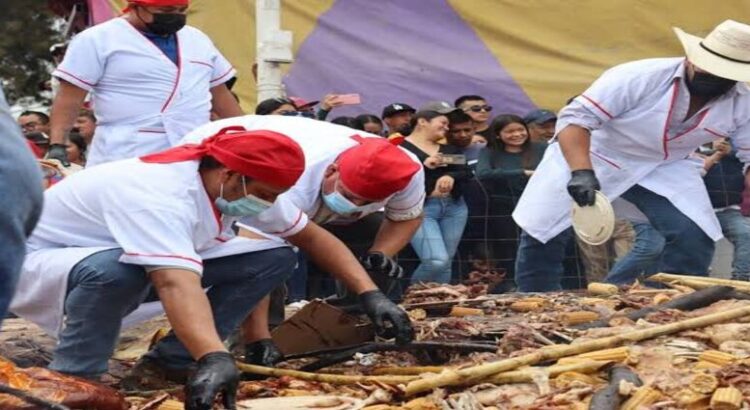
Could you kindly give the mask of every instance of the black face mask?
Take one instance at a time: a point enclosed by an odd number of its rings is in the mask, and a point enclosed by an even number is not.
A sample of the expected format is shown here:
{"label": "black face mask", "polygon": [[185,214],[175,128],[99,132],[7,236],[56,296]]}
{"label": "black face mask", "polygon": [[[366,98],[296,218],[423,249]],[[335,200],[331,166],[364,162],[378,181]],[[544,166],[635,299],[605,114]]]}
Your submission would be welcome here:
{"label": "black face mask", "polygon": [[731,89],[736,83],[736,81],[715,76],[711,74],[696,71],[692,80],[688,80],[686,84],[691,94],[698,97],[713,98],[722,95]]}
{"label": "black face mask", "polygon": [[179,13],[153,13],[153,22],[149,23],[145,23],[150,32],[159,35],[170,35],[175,33],[181,29],[186,25],[186,15]]}

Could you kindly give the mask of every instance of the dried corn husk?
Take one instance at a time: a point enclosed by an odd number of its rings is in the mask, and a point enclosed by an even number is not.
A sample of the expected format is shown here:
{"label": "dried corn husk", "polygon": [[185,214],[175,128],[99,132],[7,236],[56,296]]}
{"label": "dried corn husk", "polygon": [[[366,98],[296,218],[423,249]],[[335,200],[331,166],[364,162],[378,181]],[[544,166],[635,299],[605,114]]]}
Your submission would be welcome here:
{"label": "dried corn husk", "polygon": [[699,360],[708,362],[723,366],[730,364],[740,359],[729,353],[722,352],[717,350],[707,350],[699,354]]}
{"label": "dried corn husk", "polygon": [[617,294],[619,292],[619,288],[615,285],[606,283],[592,282],[587,287],[588,293],[592,295],[599,295],[608,296]]}
{"label": "dried corn husk", "polygon": [[646,407],[658,401],[662,396],[659,391],[649,386],[643,386],[636,390],[634,394],[620,407],[620,410],[638,410]]}
{"label": "dried corn husk", "polygon": [[473,316],[483,316],[485,312],[481,309],[471,308],[459,306],[453,306],[451,310],[449,315],[454,317]]}
{"label": "dried corn husk", "polygon": [[710,407],[713,410],[737,410],[742,407],[743,399],[743,395],[741,391],[733,387],[729,387],[725,388],[721,388],[716,390],[711,398]]}
{"label": "dried corn husk", "polygon": [[750,305],[738,308],[719,312],[644,329],[634,330],[603,338],[587,340],[582,342],[566,346],[547,346],[530,353],[489,363],[453,371],[447,371],[437,375],[425,377],[409,382],[405,390],[407,395],[412,395],[444,386],[465,383],[470,380],[481,380],[486,378],[490,375],[514,369],[522,366],[531,365],[547,360],[558,359],[613,347],[630,342],[635,342],[729,321],[750,315]]}
{"label": "dried corn husk", "polygon": [[694,391],[698,393],[708,395],[714,392],[717,388],[719,384],[718,379],[714,375],[705,373],[700,373],[694,375],[691,379],[689,384],[689,388]]}
{"label": "dried corn husk", "polygon": [[560,319],[564,325],[568,326],[572,326],[583,323],[587,323],[599,319],[599,315],[595,312],[589,311],[576,311],[574,312],[564,312],[560,314]]}
{"label": "dried corn husk", "polygon": [[578,357],[586,359],[618,362],[622,362],[626,360],[630,353],[630,347],[624,346],[615,348],[599,350],[581,354]]}
{"label": "dried corn husk", "polygon": [[510,305],[510,309],[517,312],[532,312],[542,310],[544,306],[543,302],[534,301],[526,300],[520,300],[515,302]]}
{"label": "dried corn husk", "polygon": [[182,402],[175,400],[167,400],[162,403],[161,403],[157,409],[158,410],[184,410],[184,405]]}

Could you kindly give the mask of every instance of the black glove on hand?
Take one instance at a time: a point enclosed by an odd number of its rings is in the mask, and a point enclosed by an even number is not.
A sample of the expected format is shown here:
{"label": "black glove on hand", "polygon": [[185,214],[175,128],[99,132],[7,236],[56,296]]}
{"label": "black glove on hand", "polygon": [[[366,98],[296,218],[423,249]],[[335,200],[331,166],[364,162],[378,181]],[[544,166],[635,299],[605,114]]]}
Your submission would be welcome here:
{"label": "black glove on hand", "polygon": [[67,156],[66,146],[63,144],[50,144],[46,157],[48,159],[55,159],[60,161],[62,165],[66,167],[70,166]]}
{"label": "black glove on hand", "polygon": [[233,357],[229,352],[217,351],[205,355],[198,360],[196,372],[192,375],[185,386],[186,397],[185,404],[185,410],[211,410],[217,395],[222,392],[223,398],[223,408],[230,409],[236,409],[236,394],[240,376]]}
{"label": "black glove on hand", "polygon": [[250,343],[245,346],[245,363],[269,367],[272,367],[283,359],[283,354],[278,349],[272,339],[263,339]]}
{"label": "black glove on hand", "polygon": [[571,178],[567,185],[567,189],[570,195],[579,206],[590,206],[595,204],[595,191],[600,190],[600,185],[593,170],[591,169],[583,169],[579,170],[571,171]]}
{"label": "black glove on hand", "polygon": [[385,321],[389,321],[392,326],[395,334],[396,343],[400,345],[407,344],[413,340],[414,334],[409,317],[405,312],[389,299],[379,290],[371,290],[363,293],[359,295],[359,301],[363,309],[375,326],[378,336],[386,333]]}
{"label": "black glove on hand", "polygon": [[403,275],[403,268],[393,259],[380,252],[370,252],[360,258],[360,262],[365,269],[372,275],[383,275],[394,278],[401,278]]}

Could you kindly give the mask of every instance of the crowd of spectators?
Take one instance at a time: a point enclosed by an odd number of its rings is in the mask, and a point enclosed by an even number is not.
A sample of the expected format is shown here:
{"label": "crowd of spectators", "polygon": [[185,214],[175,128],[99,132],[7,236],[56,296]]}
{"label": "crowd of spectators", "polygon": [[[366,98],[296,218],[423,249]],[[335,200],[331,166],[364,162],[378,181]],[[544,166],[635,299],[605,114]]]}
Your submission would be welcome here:
{"label": "crowd of spectators", "polygon": [[[329,94],[318,100],[309,101],[298,97],[273,98],[258,103],[254,113],[258,115],[300,116],[334,123],[388,139],[414,154],[424,164],[426,197],[423,223],[411,242],[411,248],[400,253],[400,262],[409,272],[402,280],[404,286],[419,282],[458,283],[474,270],[498,272],[506,278],[494,291],[501,292],[515,290],[514,273],[520,230],[511,217],[524,188],[542,159],[546,148],[555,134],[556,112],[548,109],[537,109],[524,113],[493,113],[493,106],[481,95],[461,95],[453,103],[441,102],[426,103],[417,110],[406,103],[394,102],[384,107],[381,113],[361,113],[355,117],[330,115],[341,104],[336,94]],[[584,286],[587,281],[604,280],[621,284],[636,275],[654,274],[665,240],[644,218],[617,219],[613,238],[603,245],[594,246],[575,240],[567,250],[565,286],[573,288]],[[705,166],[707,188],[725,235],[735,247],[732,274],[733,278],[748,280],[750,276],[750,226],[740,210],[743,200],[744,181],[741,165],[730,142],[718,139],[713,145],[704,147],[695,155]],[[69,161],[82,167],[86,165],[86,153],[96,130],[96,115],[91,109],[81,109],[66,146]],[[288,301],[325,296],[334,290],[332,282],[324,273],[308,276],[306,262],[301,258],[299,268],[288,283]],[[49,115],[39,111],[24,111],[17,120],[37,158],[43,158],[49,143]]]}

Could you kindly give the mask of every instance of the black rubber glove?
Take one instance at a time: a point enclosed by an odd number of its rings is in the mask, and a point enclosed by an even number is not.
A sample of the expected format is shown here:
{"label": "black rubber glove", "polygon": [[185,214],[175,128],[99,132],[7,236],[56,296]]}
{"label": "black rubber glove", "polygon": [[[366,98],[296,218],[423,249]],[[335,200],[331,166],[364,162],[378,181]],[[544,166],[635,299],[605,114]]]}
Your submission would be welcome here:
{"label": "black rubber glove", "polygon": [[50,144],[46,157],[48,159],[55,159],[60,161],[62,165],[66,167],[70,166],[70,162],[68,160],[66,148],[65,144]]}
{"label": "black rubber glove", "polygon": [[222,394],[223,409],[236,409],[236,396],[240,375],[235,363],[234,357],[228,352],[219,351],[206,354],[198,360],[196,372],[191,376],[185,386],[186,397],[185,404],[185,410],[211,410],[217,395]]}
{"label": "black rubber glove", "polygon": [[[389,330],[393,330],[394,336],[397,344],[401,345],[409,343],[413,340],[414,334],[409,317],[404,310],[398,307],[395,303],[390,300],[379,290],[371,290],[363,293],[359,295],[359,301],[363,309],[375,326],[378,335],[383,335]],[[386,329],[385,323],[388,322],[392,325],[392,329]]]}
{"label": "black rubber glove", "polygon": [[382,275],[393,278],[401,278],[403,275],[403,268],[393,259],[380,252],[369,252],[360,258],[360,262],[365,269],[371,276]]}
{"label": "black rubber glove", "polygon": [[278,349],[272,339],[262,339],[245,345],[245,363],[269,367],[272,367],[283,359],[283,354]]}
{"label": "black rubber glove", "polygon": [[591,169],[583,169],[581,170],[576,170],[571,172],[571,178],[567,185],[567,189],[570,195],[579,206],[592,206],[595,202],[595,191],[600,190],[600,185],[593,170]]}

